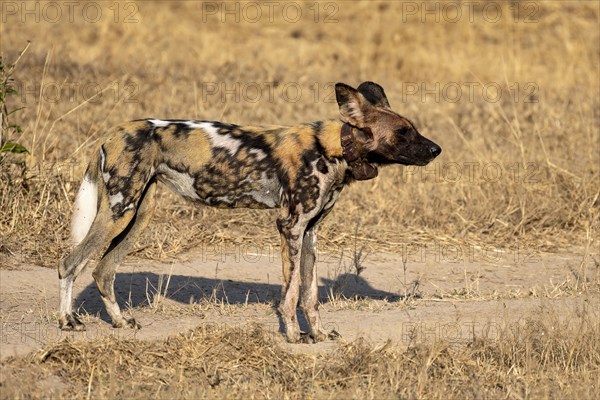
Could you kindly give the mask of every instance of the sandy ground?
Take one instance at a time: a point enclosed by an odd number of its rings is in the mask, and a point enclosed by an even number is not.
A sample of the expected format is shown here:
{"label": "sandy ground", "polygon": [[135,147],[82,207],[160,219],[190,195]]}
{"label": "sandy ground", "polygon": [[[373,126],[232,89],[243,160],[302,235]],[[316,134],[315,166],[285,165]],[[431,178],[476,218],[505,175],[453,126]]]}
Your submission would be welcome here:
{"label": "sandy ground", "polygon": [[[598,280],[597,253],[590,258],[584,278],[581,266],[582,257],[574,252],[568,254],[528,254],[526,250],[487,253],[481,249],[439,248],[405,250],[406,272],[400,254],[369,254],[362,264],[367,268],[357,277],[354,273],[350,257],[337,254],[319,254],[319,286],[322,318],[327,330],[335,330],[347,341],[362,337],[377,343],[389,340],[407,345],[413,340],[421,338],[462,342],[477,336],[494,337],[500,328],[508,324],[517,329],[534,316],[551,310],[566,318],[584,307],[600,310],[598,297],[573,290],[577,279]],[[257,322],[281,338],[281,325],[275,307],[279,297],[281,269],[279,256],[275,251],[257,252],[250,249],[233,248],[219,251],[200,251],[187,257],[189,261],[164,264],[141,260],[128,261],[120,269],[115,283],[120,303],[142,324],[142,330],[112,329],[88,267],[75,284],[75,307],[83,316],[88,331],[77,333],[60,332],[56,325],[56,311],[58,304],[58,279],[56,270],[25,265],[19,270],[0,269],[0,358],[24,354],[67,337],[78,340],[92,340],[103,335],[114,335],[125,338],[151,339],[169,336],[193,327],[222,325],[242,327],[251,322]],[[313,345],[286,345],[295,351],[313,352],[331,349],[336,342],[329,341]],[[307,326],[299,310],[300,327],[306,330]],[[335,297],[332,293],[341,293],[352,300]],[[162,294],[167,286],[166,298],[156,295],[160,290]],[[407,293],[416,295],[406,300]]]}

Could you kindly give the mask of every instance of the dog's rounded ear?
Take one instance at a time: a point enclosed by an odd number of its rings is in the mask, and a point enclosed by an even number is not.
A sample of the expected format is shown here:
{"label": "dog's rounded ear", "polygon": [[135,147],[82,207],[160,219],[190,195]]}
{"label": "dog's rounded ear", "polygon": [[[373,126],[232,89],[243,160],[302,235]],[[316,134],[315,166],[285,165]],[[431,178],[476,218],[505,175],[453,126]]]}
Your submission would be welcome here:
{"label": "dog's rounded ear", "polygon": [[372,105],[379,106],[390,109],[391,108],[383,88],[379,84],[369,81],[361,83],[357,89]]}
{"label": "dog's rounded ear", "polygon": [[335,87],[336,97],[342,117],[350,124],[360,128],[365,125],[365,116],[373,106],[359,91],[343,83],[336,83]]}

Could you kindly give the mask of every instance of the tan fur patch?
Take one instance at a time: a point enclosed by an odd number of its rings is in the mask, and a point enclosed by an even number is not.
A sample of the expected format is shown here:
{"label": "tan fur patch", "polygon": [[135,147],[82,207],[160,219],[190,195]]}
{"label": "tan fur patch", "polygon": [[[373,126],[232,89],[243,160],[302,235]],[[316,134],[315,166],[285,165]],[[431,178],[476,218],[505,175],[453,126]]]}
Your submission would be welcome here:
{"label": "tan fur patch", "polygon": [[164,159],[172,161],[177,159],[177,163],[171,166],[180,169],[188,169],[192,171],[200,170],[212,157],[212,148],[210,140],[207,133],[201,129],[194,129],[190,130],[186,139],[179,139],[173,135],[176,129],[175,125],[170,125],[164,128],[157,128],[157,132],[161,133],[163,144],[163,149]]}
{"label": "tan fur patch", "polygon": [[343,152],[341,144],[341,128],[344,122],[337,120],[330,120],[332,121],[327,121],[323,124],[320,135],[320,140],[326,152],[327,157],[343,157]]}
{"label": "tan fur patch", "polygon": [[278,135],[278,139],[276,144],[273,149],[275,157],[280,160],[281,164],[284,168],[288,175],[290,187],[294,187],[295,182],[301,161],[300,158],[304,149],[311,147],[314,139],[314,131],[309,127],[302,127],[300,128],[290,128]]}

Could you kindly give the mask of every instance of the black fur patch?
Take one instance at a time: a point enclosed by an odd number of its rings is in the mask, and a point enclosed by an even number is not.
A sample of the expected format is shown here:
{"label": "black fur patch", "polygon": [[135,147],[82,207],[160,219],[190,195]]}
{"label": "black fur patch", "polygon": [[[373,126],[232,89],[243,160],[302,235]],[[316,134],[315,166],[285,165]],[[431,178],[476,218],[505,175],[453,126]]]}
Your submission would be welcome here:
{"label": "black fur patch", "polygon": [[326,162],[322,159],[324,158],[320,158],[317,162],[317,164],[316,166],[318,171],[323,174],[327,174],[329,170],[329,169]]}

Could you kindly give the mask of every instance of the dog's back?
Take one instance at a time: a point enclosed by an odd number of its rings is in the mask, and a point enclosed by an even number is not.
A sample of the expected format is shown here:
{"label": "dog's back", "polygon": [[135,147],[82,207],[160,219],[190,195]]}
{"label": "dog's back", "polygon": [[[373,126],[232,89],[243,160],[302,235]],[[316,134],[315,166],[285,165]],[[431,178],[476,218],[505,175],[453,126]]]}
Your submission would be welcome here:
{"label": "dog's back", "polygon": [[146,119],[117,126],[99,150],[100,161],[98,175],[106,186],[109,205],[117,218],[136,200],[148,180],[155,176],[158,181],[164,183],[177,193],[191,200],[218,207],[272,208],[280,206],[282,194],[285,189],[295,186],[306,165],[322,158],[321,169],[327,168],[323,163],[341,156],[341,148],[339,144],[339,127],[342,123],[335,120],[291,127],[277,126],[245,127],[217,122]]}

